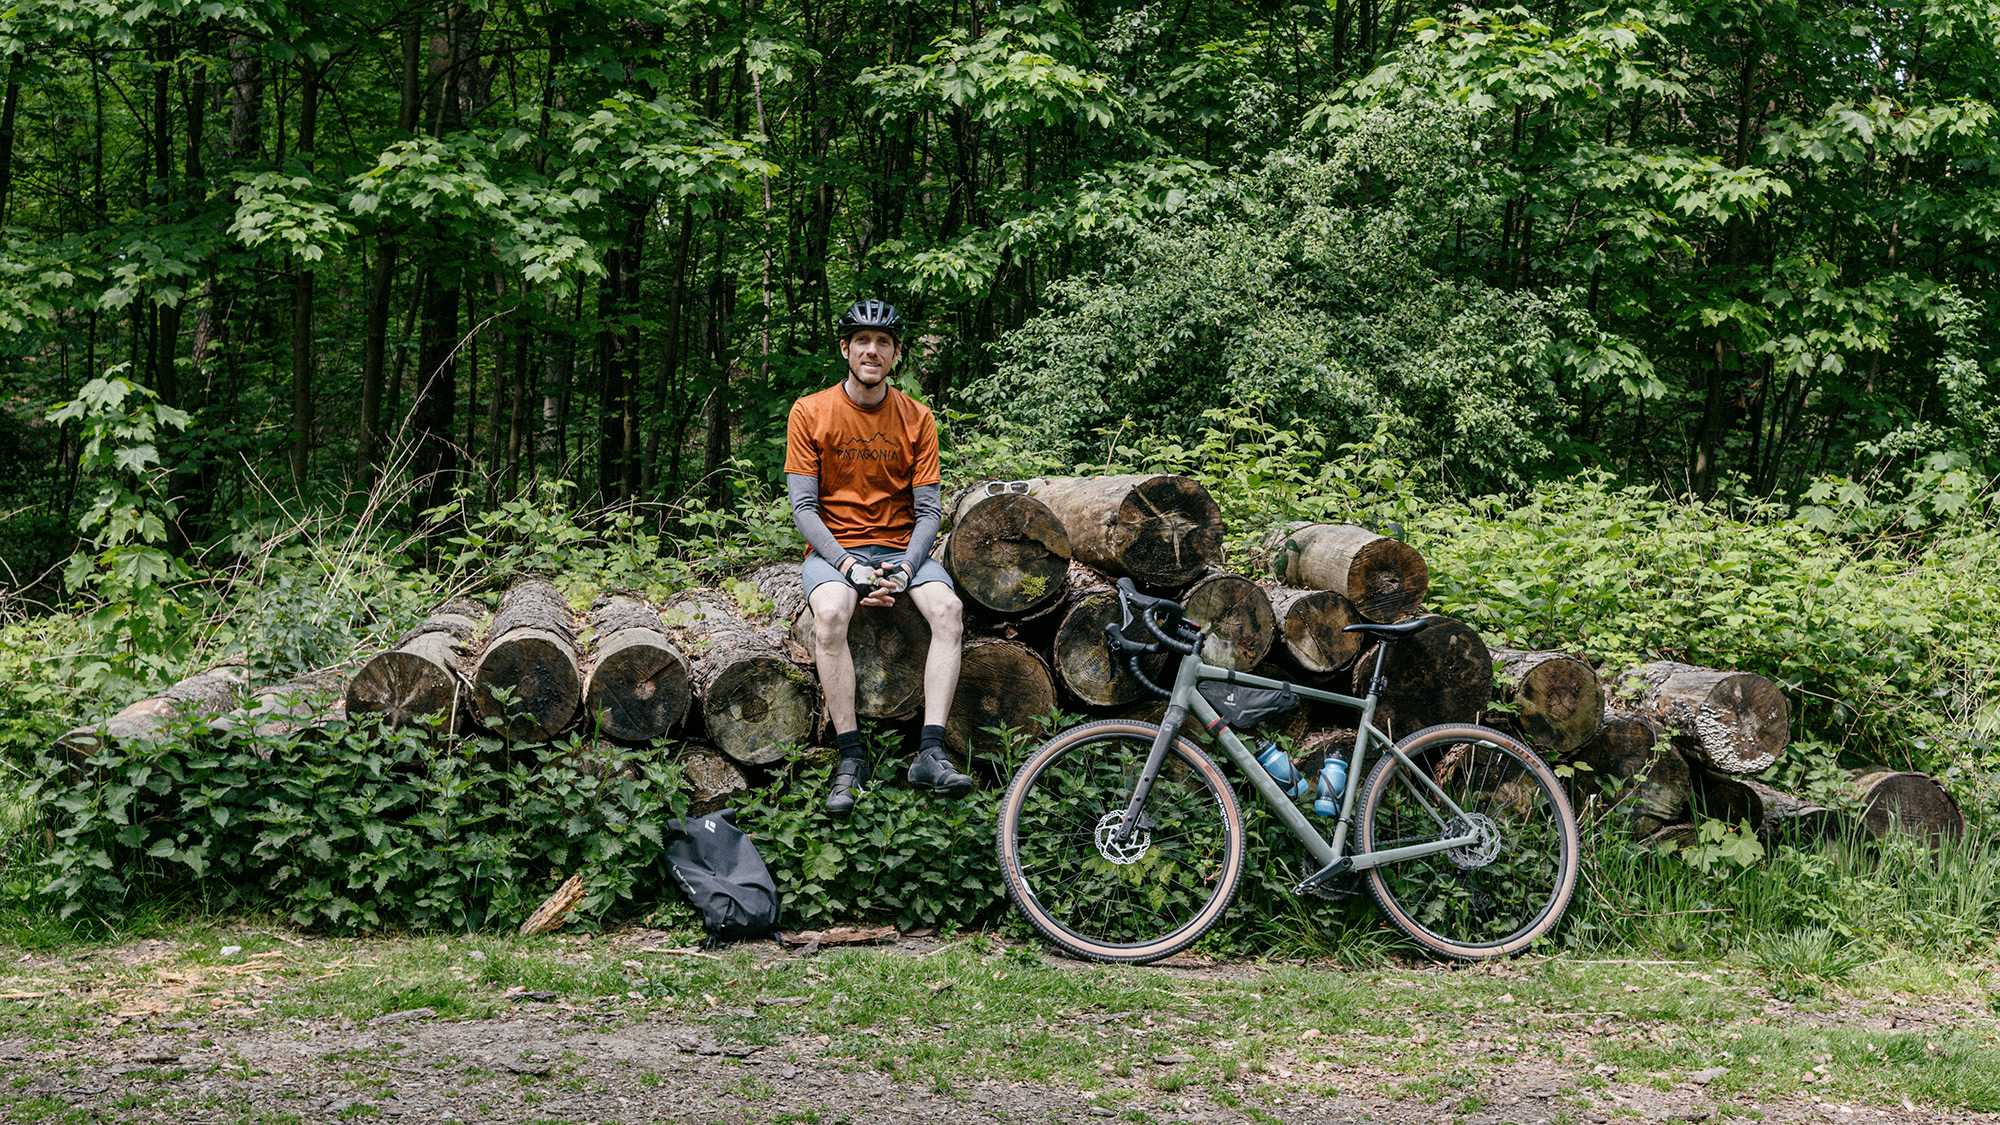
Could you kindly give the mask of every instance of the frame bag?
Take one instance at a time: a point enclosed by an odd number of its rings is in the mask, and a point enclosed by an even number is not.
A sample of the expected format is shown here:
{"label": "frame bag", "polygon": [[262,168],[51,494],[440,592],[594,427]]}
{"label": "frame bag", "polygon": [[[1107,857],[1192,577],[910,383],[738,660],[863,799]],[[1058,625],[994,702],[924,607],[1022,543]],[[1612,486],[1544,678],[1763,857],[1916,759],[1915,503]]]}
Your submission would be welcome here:
{"label": "frame bag", "polygon": [[1288,687],[1268,689],[1217,680],[1202,680],[1195,687],[1216,710],[1225,725],[1245,729],[1254,727],[1265,720],[1292,710],[1300,706],[1301,698]]}
{"label": "frame bag", "polygon": [[665,856],[674,877],[691,905],[701,914],[704,929],[713,943],[761,937],[774,931],[780,907],[773,877],[748,836],[736,827],[734,809],[726,809],[705,815],[674,820],[667,825]]}

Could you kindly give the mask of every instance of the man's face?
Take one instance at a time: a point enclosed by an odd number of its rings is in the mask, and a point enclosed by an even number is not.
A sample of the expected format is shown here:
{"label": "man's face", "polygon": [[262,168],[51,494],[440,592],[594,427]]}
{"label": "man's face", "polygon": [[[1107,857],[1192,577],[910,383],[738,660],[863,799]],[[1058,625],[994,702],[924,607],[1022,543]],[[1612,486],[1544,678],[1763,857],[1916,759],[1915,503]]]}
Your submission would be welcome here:
{"label": "man's face", "polygon": [[853,378],[864,386],[873,387],[887,377],[897,357],[898,349],[895,339],[888,332],[872,329],[861,329],[841,342],[841,349]]}

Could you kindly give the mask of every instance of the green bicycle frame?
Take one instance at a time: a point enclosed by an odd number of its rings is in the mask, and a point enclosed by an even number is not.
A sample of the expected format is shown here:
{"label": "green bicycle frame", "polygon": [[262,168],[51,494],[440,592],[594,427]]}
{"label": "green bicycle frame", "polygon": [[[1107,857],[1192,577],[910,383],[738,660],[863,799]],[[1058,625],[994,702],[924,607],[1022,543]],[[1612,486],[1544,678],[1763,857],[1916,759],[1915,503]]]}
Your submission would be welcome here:
{"label": "green bicycle frame", "polygon": [[[1411,762],[1386,734],[1373,726],[1378,687],[1364,699],[1265,678],[1205,664],[1195,654],[1181,660],[1169,698],[1169,705],[1118,833],[1121,838],[1142,820],[1144,803],[1184,717],[1191,712],[1215,733],[1224,750],[1277,815],[1323,868],[1310,882],[1332,872],[1358,871],[1472,845],[1481,838],[1474,832],[1353,855],[1346,851],[1365,754],[1373,739],[1379,740],[1421,786],[1412,786],[1412,795],[1436,817],[1441,828],[1465,814],[1433,780]],[[1231,728],[1215,725],[1220,716],[1195,686],[1204,679],[1268,689],[1286,688],[1305,697],[1361,709],[1361,720],[1339,813],[1331,839],[1321,836],[1296,803],[1256,759]]]}

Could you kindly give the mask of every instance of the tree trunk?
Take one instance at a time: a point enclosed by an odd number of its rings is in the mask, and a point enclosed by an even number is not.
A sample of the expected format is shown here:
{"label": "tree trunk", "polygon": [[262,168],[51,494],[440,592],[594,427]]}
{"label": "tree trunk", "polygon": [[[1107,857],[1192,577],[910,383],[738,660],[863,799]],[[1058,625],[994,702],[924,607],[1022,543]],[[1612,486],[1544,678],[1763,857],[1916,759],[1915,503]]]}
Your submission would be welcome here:
{"label": "tree trunk", "polygon": [[25,64],[24,53],[17,51],[10,56],[8,78],[3,97],[0,97],[0,227],[5,225],[11,196],[13,155],[20,90],[20,76]]}
{"label": "tree trunk", "polygon": [[160,694],[137,701],[97,724],[72,729],[58,738],[55,745],[66,751],[77,765],[99,752],[106,738],[114,742],[145,741],[154,739],[171,720],[223,713],[233,710],[248,681],[248,670],[244,665],[223,665],[178,681]]}
{"label": "tree trunk", "polygon": [[457,455],[453,442],[452,423],[456,394],[456,355],[460,295],[457,286],[444,283],[434,270],[426,270],[423,282],[423,322],[416,379],[418,389],[412,410],[416,447],[412,467],[419,520],[424,511],[442,508],[452,501],[456,481]]}
{"label": "tree trunk", "polygon": [[948,746],[971,757],[994,760],[1006,749],[1002,739],[987,730],[996,727],[1013,728],[1023,739],[1033,739],[1043,732],[1042,719],[1056,707],[1054,681],[1048,666],[1032,649],[1016,642],[992,638],[970,638],[964,645],[961,672],[945,727]]}
{"label": "tree trunk", "polygon": [[[1395,643],[1384,671],[1391,685],[1378,702],[1377,723],[1397,738],[1435,724],[1475,722],[1493,699],[1493,662],[1491,653],[1476,631],[1458,620],[1432,614],[1432,626]],[[1365,696],[1376,664],[1372,645],[1356,661],[1351,675],[1352,695]]]}
{"label": "tree trunk", "polygon": [[1184,477],[1161,475],[1110,476],[1030,480],[1030,495],[1048,506],[1065,528],[1075,560],[1115,576],[1128,576],[1144,586],[1181,587],[1224,560],[1225,521],[1219,509],[1202,485]]}
{"label": "tree trunk", "polygon": [[738,764],[712,747],[697,743],[689,743],[683,747],[679,759],[690,799],[689,814],[694,817],[703,816],[734,804],[749,791],[748,779]]}
{"label": "tree trunk", "polygon": [[[546,742],[568,727],[578,713],[583,695],[575,640],[576,623],[564,596],[547,580],[532,578],[517,581],[502,598],[472,676],[474,710],[482,725],[514,741]],[[499,692],[506,692],[509,698],[503,704]]]}
{"label": "tree trunk", "polygon": [[1643,839],[1663,826],[1686,819],[1692,776],[1687,762],[1667,739],[1665,731],[1650,717],[1616,710],[1606,712],[1596,735],[1576,750],[1571,759],[1579,768],[1576,785],[1594,787],[1627,817],[1631,838]]}
{"label": "tree trunk", "polygon": [[362,342],[362,381],[360,397],[360,425],[357,437],[357,481],[364,492],[373,490],[383,439],[382,405],[387,349],[387,329],[390,318],[396,251],[395,243],[385,236],[377,239],[377,249]]}
{"label": "tree trunk", "polygon": [[1275,630],[1281,653],[1301,671],[1322,674],[1333,672],[1350,664],[1367,643],[1363,634],[1343,632],[1346,626],[1364,620],[1346,596],[1333,591],[1309,590],[1267,582],[1261,585],[1273,609]]}
{"label": "tree trunk", "polygon": [[[889,607],[858,606],[849,624],[848,643],[856,677],[856,713],[862,717],[891,718],[914,714],[922,704],[924,674],[930,641],[930,628],[912,599],[903,594]],[[791,637],[810,660],[817,658],[814,617],[801,587],[801,565],[787,562],[761,568],[749,577],[773,604],[777,619],[789,623]]]}
{"label": "tree trunk", "polygon": [[[1130,702],[1146,693],[1145,687],[1130,672],[1125,657],[1110,648],[1103,633],[1104,627],[1121,620],[1118,594],[1105,574],[1074,563],[1067,577],[1066,605],[1054,639],[1054,666],[1061,684],[1076,698],[1091,706],[1108,707]],[[1164,653],[1141,657],[1141,668],[1158,684],[1168,663]]]}
{"label": "tree trunk", "polygon": [[1248,672],[1262,663],[1272,648],[1276,632],[1276,619],[1269,597],[1257,584],[1242,576],[1217,571],[1199,579],[1179,596],[1187,619],[1205,630],[1200,657],[1210,665]]}
{"label": "tree trunk", "polygon": [[767,624],[752,625],[729,595],[709,588],[679,592],[663,607],[660,616],[670,635],[691,660],[690,678],[709,739],[732,760],[749,765],[765,765],[784,759],[787,746],[807,744],[815,727],[817,709],[811,680],[785,653],[783,628]]}
{"label": "tree trunk", "polygon": [[1393,622],[1416,610],[1428,589],[1428,563],[1418,551],[1404,543],[1352,525],[1302,524],[1293,526],[1284,537],[1273,542],[1273,571],[1284,583],[1305,588],[1330,590],[1342,593],[1368,622]]}
{"label": "tree trunk", "polygon": [[369,713],[384,713],[393,725],[404,726],[441,712],[446,715],[446,730],[453,730],[470,694],[468,669],[491,612],[484,606],[468,599],[452,599],[431,612],[427,619],[396,643],[394,647],[366,662],[347,685],[345,713],[350,718]]}
{"label": "tree trunk", "polygon": [[[323,669],[298,675],[287,682],[258,690],[244,706],[210,721],[209,728],[220,733],[245,730],[259,739],[281,738],[301,730],[345,718],[344,696],[348,677],[339,669]],[[257,746],[256,751],[268,760],[269,747]]]}
{"label": "tree trunk", "polygon": [[934,551],[950,574],[959,593],[971,602],[1002,616],[1024,615],[1051,604],[1062,596],[1072,546],[1060,520],[1039,500],[1016,493],[989,495],[983,485],[975,485],[956,498],[950,534]]}
{"label": "tree trunk", "polygon": [[1675,662],[1654,662],[1612,677],[1605,689],[1614,696],[1637,693],[1637,711],[1654,717],[1675,734],[1683,749],[1705,764],[1728,774],[1757,774],[1780,758],[1789,740],[1790,705],[1775,683],[1752,673],[1715,671]]}
{"label": "tree trunk", "polygon": [[[291,468],[295,487],[304,490],[313,442],[315,422],[313,388],[313,321],[316,272],[303,263],[294,266],[293,303],[291,346],[292,394],[293,402]],[[305,60],[297,148],[299,156],[310,171],[316,142],[316,126],[320,89],[320,74],[316,64]]]}
{"label": "tree trunk", "polygon": [[1544,752],[1564,756],[1596,735],[1604,710],[1603,694],[1597,676],[1589,664],[1565,653],[1494,649],[1501,702],[1513,705],[1514,713],[1499,717],[1503,727],[1510,729]]}
{"label": "tree trunk", "polygon": [[1751,779],[1737,779],[1758,796],[1763,814],[1759,829],[1760,836],[1768,840],[1779,840],[1800,843],[1830,836],[1838,830],[1840,816],[1835,810],[1780,791]]}
{"label": "tree trunk", "polygon": [[637,597],[620,592],[607,592],[595,600],[587,621],[594,637],[592,667],[584,683],[585,710],[605,736],[640,743],[662,736],[685,718],[691,699],[688,661],[668,638],[658,615]]}
{"label": "tree trunk", "polygon": [[1863,804],[1863,825],[1870,839],[1882,839],[1896,831],[1934,838],[1956,839],[1963,835],[1965,820],[1959,805],[1946,789],[1931,777],[1920,773],[1893,771],[1883,766],[1854,771],[1854,786]]}

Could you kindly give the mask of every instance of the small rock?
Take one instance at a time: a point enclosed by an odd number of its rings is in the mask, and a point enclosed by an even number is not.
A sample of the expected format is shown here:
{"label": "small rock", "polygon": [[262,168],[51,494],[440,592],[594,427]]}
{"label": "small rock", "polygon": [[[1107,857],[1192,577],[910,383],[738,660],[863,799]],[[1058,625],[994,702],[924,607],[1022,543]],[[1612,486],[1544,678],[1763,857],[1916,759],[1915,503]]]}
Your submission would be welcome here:
{"label": "small rock", "polygon": [[551,1071],[551,1064],[547,1062],[533,1061],[509,1061],[502,1064],[508,1071],[518,1075],[538,1077],[546,1076]]}
{"label": "small rock", "polygon": [[1153,1061],[1158,1065],[1169,1066],[1188,1063],[1193,1061],[1193,1056],[1188,1054],[1163,1054],[1154,1056]]}
{"label": "small rock", "polygon": [[177,1063],[180,1059],[177,1054],[155,1053],[157,1054],[138,1054],[129,1057],[128,1061],[132,1063],[151,1066]]}
{"label": "small rock", "polygon": [[220,955],[224,957],[231,957],[241,953],[243,948],[239,945],[225,945],[220,948]]}
{"label": "small rock", "polygon": [[796,1066],[786,1065],[779,1069],[778,1075],[781,1080],[786,1080],[794,1078],[800,1072]]}
{"label": "small rock", "polygon": [[421,1007],[384,1014],[369,1020],[370,1026],[380,1026],[397,1024],[432,1018],[437,1014],[432,1007]]}
{"label": "small rock", "polygon": [[560,994],[554,991],[524,991],[510,997],[516,1003],[534,1002],[538,1003],[556,1000]]}
{"label": "small rock", "polygon": [[755,1002],[758,1007],[789,1006],[804,1005],[810,1001],[810,996],[783,996],[779,997],[759,997]]}
{"label": "small rock", "polygon": [[752,1008],[727,1008],[721,1010],[721,1014],[742,1019],[758,1019],[758,1013]]}
{"label": "small rock", "polygon": [[1728,1072],[1726,1067],[1714,1067],[1693,1073],[1690,1077],[1690,1081],[1697,1085],[1704,1086],[1723,1076]]}
{"label": "small rock", "polygon": [[1115,1111],[1109,1107],[1098,1105],[1093,1105],[1088,1108],[1087,1112],[1094,1116],[1107,1117],[1115,1116]]}

